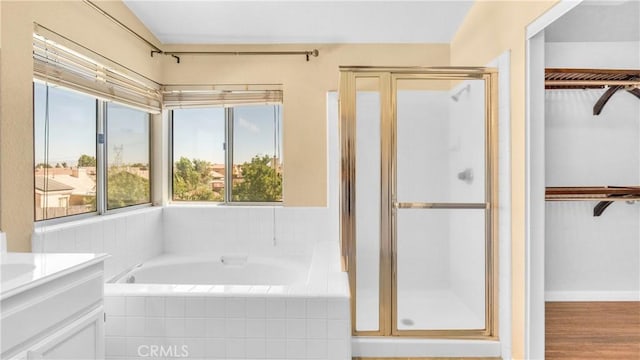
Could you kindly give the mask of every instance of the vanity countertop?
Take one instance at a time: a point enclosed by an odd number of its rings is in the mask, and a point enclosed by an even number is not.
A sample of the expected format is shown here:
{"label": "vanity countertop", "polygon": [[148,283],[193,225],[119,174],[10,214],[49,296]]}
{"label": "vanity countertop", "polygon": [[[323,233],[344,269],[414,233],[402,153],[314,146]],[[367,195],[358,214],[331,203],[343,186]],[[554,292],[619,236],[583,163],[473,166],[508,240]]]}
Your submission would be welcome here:
{"label": "vanity countertop", "polygon": [[0,300],[7,298],[42,284],[86,267],[102,262],[111,255],[105,254],[73,253],[25,253],[9,252],[0,255],[0,274],[1,278],[0,287]]}

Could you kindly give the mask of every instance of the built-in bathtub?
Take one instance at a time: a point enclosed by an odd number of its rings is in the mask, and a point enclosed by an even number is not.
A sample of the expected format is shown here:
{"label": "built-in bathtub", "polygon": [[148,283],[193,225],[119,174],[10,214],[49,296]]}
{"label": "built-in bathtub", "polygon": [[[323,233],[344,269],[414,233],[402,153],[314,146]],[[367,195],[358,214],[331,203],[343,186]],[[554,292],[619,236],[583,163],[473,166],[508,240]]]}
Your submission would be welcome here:
{"label": "built-in bathtub", "polygon": [[347,274],[340,272],[337,244],[327,242],[319,242],[310,259],[283,256],[265,257],[242,254],[171,255],[163,254],[117,276],[105,285],[106,347],[108,359],[164,358],[207,359],[351,359],[350,345],[351,333]]}
{"label": "built-in bathtub", "polygon": [[303,261],[290,259],[286,257],[264,257],[242,254],[218,255],[210,254],[203,256],[194,255],[190,256],[165,254],[139,265],[122,275],[116,277],[112,282],[121,283],[152,284],[183,284],[206,285],[238,285],[259,286],[282,285],[303,285],[307,283],[310,263]]}

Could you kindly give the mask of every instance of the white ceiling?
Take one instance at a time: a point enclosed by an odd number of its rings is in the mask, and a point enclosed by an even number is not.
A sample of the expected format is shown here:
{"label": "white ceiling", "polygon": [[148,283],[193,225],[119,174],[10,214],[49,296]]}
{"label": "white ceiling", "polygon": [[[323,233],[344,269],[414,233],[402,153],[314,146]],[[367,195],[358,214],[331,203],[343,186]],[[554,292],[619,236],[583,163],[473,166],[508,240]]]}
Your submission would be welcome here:
{"label": "white ceiling", "polygon": [[640,41],[640,0],[611,0],[607,1],[601,0],[587,0],[576,7],[545,29],[545,40],[551,42],[580,42],[587,41],[596,42],[619,41]]}
{"label": "white ceiling", "polygon": [[449,43],[472,5],[474,0],[421,1],[231,1],[177,1],[123,0],[131,10],[163,44],[251,44],[290,43]]}

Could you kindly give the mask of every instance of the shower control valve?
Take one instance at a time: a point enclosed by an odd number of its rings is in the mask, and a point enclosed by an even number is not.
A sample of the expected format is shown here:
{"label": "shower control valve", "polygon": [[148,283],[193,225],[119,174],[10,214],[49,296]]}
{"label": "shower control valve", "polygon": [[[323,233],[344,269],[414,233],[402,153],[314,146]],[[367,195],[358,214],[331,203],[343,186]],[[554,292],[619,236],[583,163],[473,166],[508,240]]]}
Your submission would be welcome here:
{"label": "shower control valve", "polygon": [[473,182],[473,170],[470,168],[466,168],[466,169],[462,171],[457,174],[458,179],[467,183],[470,184]]}

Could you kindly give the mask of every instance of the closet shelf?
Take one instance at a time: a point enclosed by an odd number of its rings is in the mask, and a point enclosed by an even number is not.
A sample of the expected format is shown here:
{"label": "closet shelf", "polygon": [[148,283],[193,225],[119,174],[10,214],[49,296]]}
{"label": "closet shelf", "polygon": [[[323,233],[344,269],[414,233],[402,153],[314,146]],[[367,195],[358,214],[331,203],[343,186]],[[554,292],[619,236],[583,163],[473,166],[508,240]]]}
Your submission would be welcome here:
{"label": "closet shelf", "polygon": [[595,104],[593,110],[593,115],[599,115],[606,104],[615,93],[621,90],[625,90],[629,93],[640,99],[640,70],[626,69],[585,69],[563,68],[545,68],[545,89],[551,90],[556,89],[594,89],[607,88],[607,90]]}
{"label": "closet shelf", "polygon": [[604,211],[609,206],[615,201],[619,201],[640,200],[640,186],[605,186],[601,187],[546,187],[545,198],[548,201],[600,201],[594,208],[593,213],[594,216],[600,216]]}

